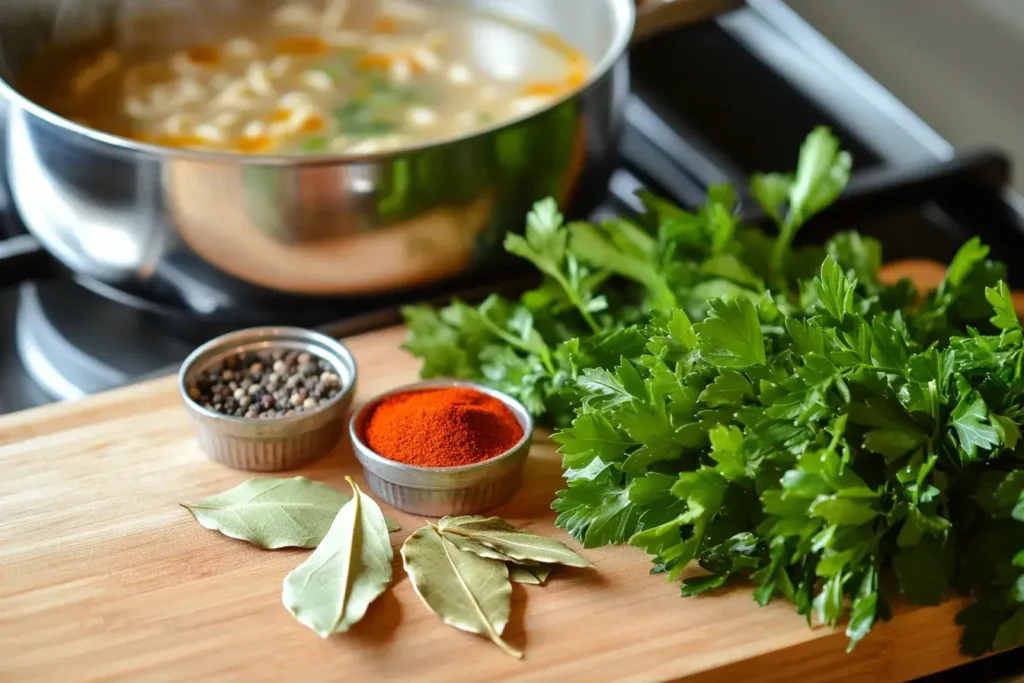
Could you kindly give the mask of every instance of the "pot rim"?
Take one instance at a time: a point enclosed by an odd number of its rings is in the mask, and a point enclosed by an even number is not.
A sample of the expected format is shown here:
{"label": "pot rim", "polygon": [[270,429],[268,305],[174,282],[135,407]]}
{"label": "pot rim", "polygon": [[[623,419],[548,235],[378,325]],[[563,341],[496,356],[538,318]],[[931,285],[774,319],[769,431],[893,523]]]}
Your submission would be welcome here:
{"label": "pot rim", "polygon": [[614,36],[599,62],[591,69],[586,81],[576,88],[553,100],[541,109],[497,122],[462,134],[370,154],[254,155],[226,152],[180,149],[155,145],[131,140],[83,126],[49,110],[20,93],[14,85],[0,75],[0,95],[11,103],[47,122],[66,131],[78,134],[94,142],[128,152],[147,154],[173,160],[267,166],[306,167],[347,164],[371,163],[447,146],[489,135],[544,115],[565,103],[576,98],[609,73],[629,47],[636,24],[637,12],[634,0],[603,0],[609,4],[613,19]]}

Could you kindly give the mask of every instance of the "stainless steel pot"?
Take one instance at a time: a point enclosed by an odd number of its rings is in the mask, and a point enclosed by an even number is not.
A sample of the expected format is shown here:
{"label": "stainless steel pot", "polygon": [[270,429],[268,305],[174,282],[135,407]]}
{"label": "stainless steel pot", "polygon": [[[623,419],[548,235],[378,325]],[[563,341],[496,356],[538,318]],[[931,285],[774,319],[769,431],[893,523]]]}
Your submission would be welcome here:
{"label": "stainless steel pot", "polygon": [[[666,28],[662,16],[677,24],[694,19],[694,13],[734,3],[691,0],[648,2],[639,25],[632,0],[456,0],[556,31],[588,56],[594,66],[589,81],[577,91],[537,113],[458,138],[374,156],[250,156],[176,150],[137,143],[88,129],[49,112],[21,95],[12,83],[20,68],[50,42],[61,19],[61,0],[15,0],[0,10],[0,92],[7,104],[7,174],[12,202],[35,239],[82,278],[117,289],[178,300],[194,310],[214,315],[225,303],[225,284],[306,297],[343,297],[378,294],[432,283],[480,266],[500,252],[504,233],[520,229],[532,201],[551,194],[564,202],[582,187],[603,187],[614,158],[622,104],[628,90],[628,66],[623,57],[637,26],[644,34]],[[113,19],[115,2],[95,3],[83,34],[105,30]],[[519,57],[503,45],[482,43],[482,59],[507,60]]]}

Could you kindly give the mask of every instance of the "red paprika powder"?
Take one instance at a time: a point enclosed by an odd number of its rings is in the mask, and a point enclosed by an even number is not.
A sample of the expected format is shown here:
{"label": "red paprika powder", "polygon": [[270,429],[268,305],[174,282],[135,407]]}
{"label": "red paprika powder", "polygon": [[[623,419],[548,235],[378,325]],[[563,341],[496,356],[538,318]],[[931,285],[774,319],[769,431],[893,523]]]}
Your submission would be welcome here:
{"label": "red paprika powder", "polygon": [[363,439],[373,451],[391,460],[420,467],[448,467],[472,464],[492,458],[512,448],[523,437],[523,429],[513,413],[503,402],[485,393],[473,389],[452,387],[404,392],[387,397],[375,407],[365,423]]}

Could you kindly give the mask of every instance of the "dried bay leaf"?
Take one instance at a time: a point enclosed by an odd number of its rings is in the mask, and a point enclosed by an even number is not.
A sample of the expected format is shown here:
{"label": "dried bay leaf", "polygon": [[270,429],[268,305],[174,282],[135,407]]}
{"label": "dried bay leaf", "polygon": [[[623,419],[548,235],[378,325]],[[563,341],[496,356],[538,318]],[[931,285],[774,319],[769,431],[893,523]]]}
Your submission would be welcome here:
{"label": "dried bay leaf", "polygon": [[301,477],[281,478],[264,477],[251,479],[227,491],[204,499],[194,504],[183,504],[205,528],[218,531],[230,537],[247,541],[266,549],[290,547],[312,548],[318,545],[348,497],[330,486]]}
{"label": "dried bay leaf", "polygon": [[516,563],[516,560],[469,537],[441,530],[441,534],[461,551],[471,552],[483,558],[492,559],[508,563]]}
{"label": "dried bay leaf", "polygon": [[[349,501],[349,496],[325,484],[302,477],[284,478],[262,477],[251,479],[229,490],[191,504],[183,504],[203,527],[220,532],[229,537],[246,541],[265,549],[273,549],[290,547],[315,548],[327,532],[341,507]],[[399,530],[397,523],[387,519],[389,531]]]}
{"label": "dried bay leaf", "polygon": [[510,617],[511,587],[507,566],[504,562],[460,550],[431,525],[418,530],[407,539],[401,550],[404,567],[417,593],[426,606],[446,623],[459,629],[487,637],[506,653],[520,659],[523,654],[509,645],[500,637]]}
{"label": "dried bay leaf", "polygon": [[295,618],[325,639],[334,633],[343,633],[362,618],[370,604],[385,591],[392,579],[392,565],[393,553],[384,516],[377,504],[362,493],[351,478],[347,479],[353,490],[353,498],[341,508],[322,541],[313,553],[283,580],[282,601]]}
{"label": "dried bay leaf", "polygon": [[511,582],[535,585],[543,585],[552,570],[551,565],[543,564],[528,560],[516,560],[469,537],[446,531],[441,531],[442,536],[461,551],[474,553],[480,557],[506,562]]}
{"label": "dried bay leaf", "polygon": [[546,564],[559,564],[576,567],[594,567],[591,563],[570,549],[559,541],[516,528],[498,517],[468,516],[442,518],[437,527],[447,534],[456,535],[473,541],[517,562],[529,561]]}
{"label": "dried bay leaf", "polygon": [[517,583],[535,585],[543,585],[549,576],[553,567],[547,564],[533,565],[507,564],[508,568],[510,581]]}

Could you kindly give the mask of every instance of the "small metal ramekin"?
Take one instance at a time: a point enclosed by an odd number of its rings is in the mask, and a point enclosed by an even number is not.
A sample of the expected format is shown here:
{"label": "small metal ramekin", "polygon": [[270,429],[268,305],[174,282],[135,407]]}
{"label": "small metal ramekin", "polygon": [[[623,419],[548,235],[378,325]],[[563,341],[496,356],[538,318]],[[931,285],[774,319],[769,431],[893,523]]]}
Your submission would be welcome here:
{"label": "small metal ramekin", "polygon": [[[366,480],[376,495],[393,507],[411,513],[432,517],[475,514],[503,504],[512,498],[522,486],[524,464],[532,443],[533,421],[531,415],[520,402],[502,393],[471,382],[455,380],[430,380],[399,387],[375,398],[357,410],[350,423],[350,434],[355,455],[363,468]],[[370,449],[362,439],[365,425],[374,408],[385,399],[396,394],[449,387],[472,388],[500,400],[512,411],[523,430],[523,437],[509,450],[489,460],[464,466],[441,468],[418,467],[389,460]]]}
{"label": "small metal ramekin", "polygon": [[[212,459],[236,469],[264,472],[296,469],[322,457],[332,450],[343,437],[345,425],[344,417],[351,404],[356,384],[356,363],[349,350],[339,341],[318,332],[295,327],[257,327],[226,334],[204,344],[191,353],[179,371],[178,384],[186,409],[196,426],[200,447]],[[230,357],[249,352],[266,352],[275,350],[304,352],[320,357],[336,371],[342,384],[342,391],[324,406],[290,416],[258,419],[222,415],[202,407],[187,394],[198,373]]]}

